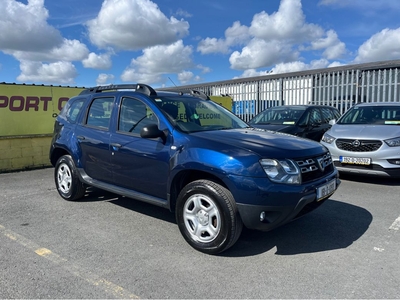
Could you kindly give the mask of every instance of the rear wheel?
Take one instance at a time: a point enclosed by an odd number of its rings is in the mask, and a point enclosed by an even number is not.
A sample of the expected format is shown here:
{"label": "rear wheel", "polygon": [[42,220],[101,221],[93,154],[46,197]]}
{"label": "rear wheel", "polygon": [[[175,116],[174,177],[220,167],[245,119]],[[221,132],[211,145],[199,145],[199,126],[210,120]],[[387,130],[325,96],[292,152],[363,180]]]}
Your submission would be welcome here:
{"label": "rear wheel", "polygon": [[188,184],[180,193],[177,200],[176,211],[177,222],[180,230],[186,241],[194,248],[202,252],[209,254],[216,254],[224,251],[231,247],[238,239],[242,230],[243,225],[237,210],[235,201],[229,190],[219,184],[209,180],[199,180]]}
{"label": "rear wheel", "polygon": [[70,155],[65,155],[59,158],[55,166],[54,177],[57,190],[61,197],[65,199],[70,201],[77,200],[83,197],[86,190],[84,184],[80,180],[74,163]]}

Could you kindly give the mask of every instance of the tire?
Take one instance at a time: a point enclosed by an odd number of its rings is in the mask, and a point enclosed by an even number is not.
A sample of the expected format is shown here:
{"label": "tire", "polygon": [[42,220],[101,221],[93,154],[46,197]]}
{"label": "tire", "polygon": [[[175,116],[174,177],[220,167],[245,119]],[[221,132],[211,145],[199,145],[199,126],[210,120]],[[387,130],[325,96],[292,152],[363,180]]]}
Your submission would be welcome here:
{"label": "tire", "polygon": [[71,156],[69,155],[65,155],[59,158],[55,166],[54,177],[57,190],[61,197],[66,200],[73,201],[82,198],[85,193],[86,189],[85,185],[80,181],[77,170]]}
{"label": "tire", "polygon": [[185,239],[193,248],[204,253],[211,254],[217,254],[222,252],[233,246],[240,236],[243,226],[243,224],[238,213],[235,201],[229,190],[222,186],[210,180],[197,180],[186,185],[179,194],[176,205],[176,215],[177,223],[181,233]]}

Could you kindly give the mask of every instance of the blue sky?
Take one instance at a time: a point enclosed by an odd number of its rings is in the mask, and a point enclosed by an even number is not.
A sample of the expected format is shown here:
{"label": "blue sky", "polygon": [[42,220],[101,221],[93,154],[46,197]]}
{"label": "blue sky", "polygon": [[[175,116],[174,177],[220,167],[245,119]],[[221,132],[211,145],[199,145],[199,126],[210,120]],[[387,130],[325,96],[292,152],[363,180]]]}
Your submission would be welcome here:
{"label": "blue sky", "polygon": [[184,85],[313,69],[377,61],[400,59],[400,0],[248,0],[244,1],[232,0],[68,0],[0,0],[0,82],[6,82],[82,86],[86,87],[114,83],[146,83],[158,87],[168,87],[174,85]]}

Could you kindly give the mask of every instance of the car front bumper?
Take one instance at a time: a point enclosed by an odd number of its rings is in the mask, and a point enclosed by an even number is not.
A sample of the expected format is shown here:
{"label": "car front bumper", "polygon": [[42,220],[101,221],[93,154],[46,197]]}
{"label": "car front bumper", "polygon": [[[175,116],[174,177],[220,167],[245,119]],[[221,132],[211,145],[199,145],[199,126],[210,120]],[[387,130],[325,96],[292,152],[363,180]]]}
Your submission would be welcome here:
{"label": "car front bumper", "polygon": [[[332,196],[335,191],[321,198],[317,202],[317,189],[320,187],[333,180],[336,182],[336,190],[340,184],[340,180],[338,176],[338,171],[336,170],[328,176],[319,180],[299,186],[282,184],[273,184],[267,185],[265,180],[270,181],[267,179],[249,179],[243,184],[246,185],[245,191],[233,191],[239,213],[245,227],[252,229],[263,231],[268,231],[283,225],[308,213],[319,207],[325,200]],[[250,190],[254,191],[251,194]]]}
{"label": "car front bumper", "polygon": [[359,175],[372,176],[387,177],[396,178],[400,178],[400,167],[398,168],[384,168],[381,166],[377,164],[372,164],[367,166],[359,165],[343,164],[339,162],[341,161],[335,160],[334,163],[337,169],[340,173],[345,173]]}
{"label": "car front bumper", "polygon": [[[400,177],[400,147],[390,147],[383,143],[381,147],[377,151],[367,152],[354,152],[342,150],[336,147],[335,143],[329,144],[324,142],[320,142],[327,147],[331,154],[332,161],[339,172],[344,173],[348,173],[361,175],[365,175],[398,178]],[[340,157],[363,158],[369,158],[371,163],[369,165],[342,163]]]}

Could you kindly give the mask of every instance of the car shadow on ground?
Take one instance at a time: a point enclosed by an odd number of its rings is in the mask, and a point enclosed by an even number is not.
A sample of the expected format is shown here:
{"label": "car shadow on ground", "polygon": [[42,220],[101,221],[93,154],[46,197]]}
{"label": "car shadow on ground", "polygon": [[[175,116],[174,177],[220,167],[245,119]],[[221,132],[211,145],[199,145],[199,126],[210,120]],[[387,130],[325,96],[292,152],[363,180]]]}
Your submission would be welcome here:
{"label": "car shadow on ground", "polygon": [[346,248],[357,240],[368,230],[373,218],[371,214],[366,209],[336,200],[330,199],[314,211],[281,227],[268,232],[262,232],[245,229],[237,243],[221,255],[230,257],[247,256],[256,255],[272,249],[276,246],[276,255],[293,255],[305,253],[311,253]]}
{"label": "car shadow on ground", "polygon": [[[362,236],[368,229],[373,219],[372,215],[364,208],[339,201],[334,200],[334,196],[314,211],[281,227],[268,232],[255,231],[244,228],[242,233],[239,239],[233,247],[220,254],[220,256],[233,257],[243,257],[257,255],[271,250],[276,248],[275,255],[293,255],[305,253],[311,253],[345,248],[349,246]],[[89,190],[83,201],[106,201],[144,215],[160,220],[171,223],[176,224],[174,213],[166,209],[136,200],[117,195],[93,188]],[[178,232],[178,225],[176,229]]]}
{"label": "car shadow on ground", "polygon": [[145,215],[168,222],[176,224],[175,219],[175,215],[167,209],[154,205],[137,200],[122,196],[116,194],[92,187],[88,187],[86,191],[85,196],[78,202],[93,202],[106,201],[125,208],[136,212]]}

